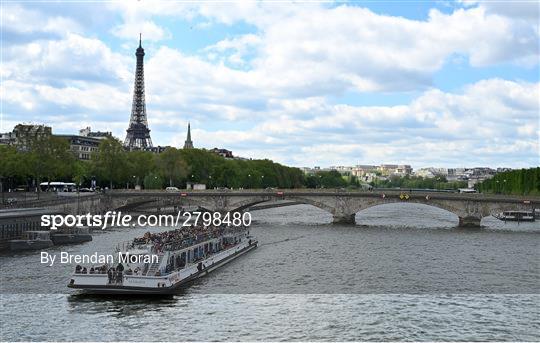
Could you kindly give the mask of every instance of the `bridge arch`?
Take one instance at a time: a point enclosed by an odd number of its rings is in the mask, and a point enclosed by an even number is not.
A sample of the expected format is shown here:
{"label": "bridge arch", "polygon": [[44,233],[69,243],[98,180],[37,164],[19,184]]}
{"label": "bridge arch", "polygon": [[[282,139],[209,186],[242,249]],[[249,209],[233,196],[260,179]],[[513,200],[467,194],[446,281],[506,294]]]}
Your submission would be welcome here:
{"label": "bridge arch", "polygon": [[392,227],[438,228],[453,228],[459,225],[459,216],[455,213],[446,209],[437,206],[414,202],[387,202],[366,207],[356,213],[354,222],[358,225],[380,225]]}
{"label": "bridge arch", "polygon": [[392,203],[417,203],[440,208],[453,213],[459,217],[459,226],[479,226],[482,218],[507,210],[529,210],[540,207],[540,200],[535,199],[527,200],[496,196],[429,193],[388,191],[386,194],[373,192],[317,191],[301,190],[299,191],[270,192],[252,191],[207,191],[179,193],[155,192],[115,192],[75,202],[67,202],[63,206],[65,211],[78,212],[91,210],[95,213],[100,213],[109,210],[133,208],[150,204],[154,204],[158,207],[175,205],[182,206],[199,206],[211,211],[228,212],[236,210],[241,211],[254,205],[275,200],[288,200],[311,205],[332,214],[334,222],[354,224],[356,213],[376,205]]}
{"label": "bridge arch", "polygon": [[288,195],[287,200],[291,200],[299,202],[307,205],[311,205],[318,208],[328,212],[333,215],[336,211],[336,207],[334,207],[325,202],[319,201],[309,197],[295,196],[289,196]]}

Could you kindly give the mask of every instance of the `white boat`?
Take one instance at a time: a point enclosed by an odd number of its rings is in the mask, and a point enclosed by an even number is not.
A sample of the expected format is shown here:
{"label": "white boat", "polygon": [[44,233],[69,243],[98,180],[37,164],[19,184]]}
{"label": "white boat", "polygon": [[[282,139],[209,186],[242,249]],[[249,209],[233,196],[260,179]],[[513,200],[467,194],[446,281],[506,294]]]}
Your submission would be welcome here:
{"label": "white boat", "polygon": [[531,222],[535,221],[536,218],[535,211],[504,211],[504,212],[494,215],[497,219],[505,221]]}
{"label": "white boat", "polygon": [[[249,251],[257,247],[258,241],[245,229],[233,229],[213,228],[204,233],[190,237],[183,232],[190,229],[184,228],[163,233],[155,234],[147,233],[144,237],[120,244],[117,248],[117,256],[111,255],[116,260],[97,266],[84,266],[78,265],[67,287],[84,290],[88,293],[111,294],[171,294],[180,287],[193,280],[203,276]],[[155,241],[155,236],[167,238]],[[169,239],[175,236],[181,236],[176,239]]]}

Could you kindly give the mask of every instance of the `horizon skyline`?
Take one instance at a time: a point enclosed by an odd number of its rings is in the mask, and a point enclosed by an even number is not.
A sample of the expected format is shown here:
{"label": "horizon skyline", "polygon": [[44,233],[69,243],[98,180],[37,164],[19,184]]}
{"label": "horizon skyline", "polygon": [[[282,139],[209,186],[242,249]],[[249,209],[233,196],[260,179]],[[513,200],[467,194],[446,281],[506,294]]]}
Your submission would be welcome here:
{"label": "horizon skyline", "polygon": [[[504,168],[511,168],[506,166],[496,166],[486,165],[482,166],[478,165],[474,166],[444,166],[438,165],[420,166],[420,167],[412,165],[406,162],[373,162],[369,163],[361,163],[333,165],[323,165],[301,166],[294,166],[286,165],[292,167],[296,167],[301,169],[306,168],[315,169],[313,168],[329,169],[333,167],[348,167],[365,166],[398,165],[410,165],[413,170],[432,168],[437,169],[458,169],[462,168],[466,169],[483,168],[489,168],[493,169]],[[211,150],[216,148],[229,150],[227,147],[199,147],[195,146],[192,148],[196,149]],[[239,156],[235,155],[235,157],[250,159],[265,159],[264,157],[260,158],[254,158],[247,156]],[[66,133],[56,134],[53,127],[51,127],[52,133],[54,135],[70,135],[70,133]],[[47,125],[42,123],[19,123],[25,125]],[[159,145],[159,147],[170,147],[178,149],[183,149],[183,146],[163,146]],[[121,137],[113,136],[114,138],[122,142]],[[540,167],[540,166],[527,167],[530,168]],[[523,169],[520,167],[510,169]],[[231,151],[234,155],[234,151],[230,150]],[[154,145],[156,148],[158,145]]]}
{"label": "horizon skyline", "polygon": [[[408,164],[416,169],[430,167],[458,168],[467,165],[518,168],[539,166],[540,83],[538,9],[528,1],[508,4],[479,1],[439,3],[346,2],[285,4],[248,2],[222,4],[142,1],[138,2],[34,4],[14,1],[2,5],[2,125],[1,132],[26,120],[51,125],[57,134],[71,133],[88,126],[97,131],[110,131],[122,140],[129,122],[139,31],[147,55],[145,63],[146,100],[149,126],[154,145],[182,147],[188,122],[195,124],[191,134],[196,147],[229,149],[238,156],[257,159],[267,158],[289,166],[302,167],[391,163]],[[103,11],[102,18],[86,14]]]}

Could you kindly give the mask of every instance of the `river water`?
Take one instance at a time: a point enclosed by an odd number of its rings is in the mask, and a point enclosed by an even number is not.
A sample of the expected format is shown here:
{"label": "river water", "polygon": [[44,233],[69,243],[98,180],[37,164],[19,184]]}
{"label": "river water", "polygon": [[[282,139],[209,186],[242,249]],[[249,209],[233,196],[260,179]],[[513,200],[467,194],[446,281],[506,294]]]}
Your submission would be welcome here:
{"label": "river water", "polygon": [[[322,341],[371,340],[536,341],[540,340],[540,230],[538,223],[506,223],[486,217],[480,230],[456,229],[458,217],[440,209],[414,204],[391,204],[371,208],[357,214],[357,226],[332,225],[330,215],[314,207],[303,205],[270,209],[252,212],[254,222],[250,231],[259,238],[260,247],[197,281],[177,295],[166,298],[130,298],[82,296],[66,287],[73,266],[56,264],[51,267],[39,264],[39,252],[0,255],[2,279],[1,288],[0,340],[153,341],[278,340]],[[72,253],[109,253],[118,242],[142,235],[147,228],[99,230],[91,242],[74,246],[54,247],[48,250],[51,254],[62,250]]]}

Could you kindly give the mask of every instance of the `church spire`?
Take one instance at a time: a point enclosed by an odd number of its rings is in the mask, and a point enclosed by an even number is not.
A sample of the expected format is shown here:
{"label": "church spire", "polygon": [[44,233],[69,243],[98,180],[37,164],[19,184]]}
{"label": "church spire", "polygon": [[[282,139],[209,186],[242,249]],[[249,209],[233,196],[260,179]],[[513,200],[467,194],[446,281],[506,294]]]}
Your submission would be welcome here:
{"label": "church spire", "polygon": [[184,149],[192,149],[193,147],[193,143],[191,139],[190,123],[188,121],[188,126],[187,137],[184,145]]}

